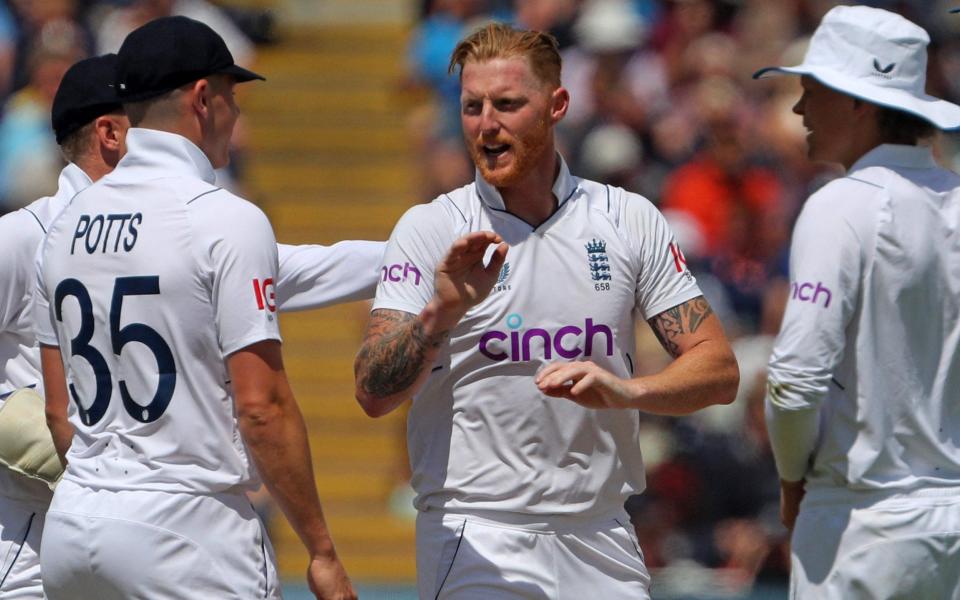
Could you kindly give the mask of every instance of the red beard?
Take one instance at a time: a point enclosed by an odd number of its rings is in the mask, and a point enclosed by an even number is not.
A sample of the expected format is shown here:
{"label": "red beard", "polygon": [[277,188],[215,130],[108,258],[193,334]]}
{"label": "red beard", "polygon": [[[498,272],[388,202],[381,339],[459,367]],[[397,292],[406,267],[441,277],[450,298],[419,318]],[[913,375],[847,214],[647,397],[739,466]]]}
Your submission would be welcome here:
{"label": "red beard", "polygon": [[530,173],[536,163],[541,159],[550,139],[551,129],[546,119],[540,119],[534,128],[522,139],[516,138],[504,140],[499,139],[487,143],[494,145],[501,143],[508,143],[511,147],[508,152],[512,153],[512,159],[506,166],[498,166],[496,158],[489,157],[483,150],[484,140],[466,140],[473,161],[484,180],[495,187],[502,188],[507,188],[517,184]]}

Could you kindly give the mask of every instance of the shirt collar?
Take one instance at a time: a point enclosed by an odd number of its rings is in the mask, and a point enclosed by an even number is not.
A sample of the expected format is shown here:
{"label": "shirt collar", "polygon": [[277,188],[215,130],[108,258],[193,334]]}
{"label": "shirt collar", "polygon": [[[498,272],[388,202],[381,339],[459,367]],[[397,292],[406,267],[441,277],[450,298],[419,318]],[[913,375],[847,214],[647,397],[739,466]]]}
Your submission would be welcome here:
{"label": "shirt collar", "polygon": [[57,196],[68,200],[93,183],[90,177],[80,167],[70,162],[61,172],[58,179],[58,185]]}
{"label": "shirt collar", "polygon": [[[552,189],[553,195],[558,201],[558,208],[563,205],[572,194],[576,187],[576,183],[570,173],[569,169],[562,156],[558,152],[557,156],[559,163],[559,172]],[[490,207],[499,210],[506,210],[505,204],[501,195],[495,187],[483,179],[478,168],[475,177],[477,191],[481,200]]]}
{"label": "shirt collar", "polygon": [[934,168],[938,165],[933,157],[931,148],[924,146],[920,146],[889,144],[883,144],[872,149],[855,162],[849,171],[850,173],[873,166],[912,168],[920,168],[925,169]]}
{"label": "shirt collar", "polygon": [[216,174],[207,156],[193,142],[178,134],[155,130],[139,128],[130,128],[126,136],[127,153],[121,160],[118,166],[126,169],[135,168],[167,171],[179,174],[195,176],[210,184],[216,184]]}

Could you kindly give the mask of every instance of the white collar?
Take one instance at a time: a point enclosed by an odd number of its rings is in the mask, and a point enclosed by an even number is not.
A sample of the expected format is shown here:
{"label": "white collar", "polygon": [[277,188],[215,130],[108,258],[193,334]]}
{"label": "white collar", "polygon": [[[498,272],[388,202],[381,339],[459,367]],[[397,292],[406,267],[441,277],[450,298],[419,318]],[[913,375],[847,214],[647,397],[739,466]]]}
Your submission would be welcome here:
{"label": "white collar", "polygon": [[194,143],[181,135],[163,131],[139,128],[130,128],[126,136],[127,153],[121,160],[115,173],[120,176],[129,169],[143,169],[167,171],[182,175],[191,175],[213,185],[216,181],[216,175],[208,158]]}
{"label": "white collar", "polygon": [[78,166],[70,162],[61,172],[58,179],[58,188],[56,196],[64,199],[69,200],[78,193],[88,187],[93,183],[90,177]]}
{"label": "white collar", "polygon": [[938,167],[930,147],[920,146],[889,144],[883,144],[872,149],[855,162],[850,169],[849,173],[875,166],[927,169]]}
{"label": "white collar", "polygon": [[[576,188],[576,183],[570,173],[569,169],[562,156],[558,152],[559,172],[552,189],[554,197],[558,199],[558,209],[569,199]],[[495,210],[505,211],[506,209],[504,201],[499,191],[481,176],[478,168],[475,175],[476,187],[478,195],[483,202]]]}

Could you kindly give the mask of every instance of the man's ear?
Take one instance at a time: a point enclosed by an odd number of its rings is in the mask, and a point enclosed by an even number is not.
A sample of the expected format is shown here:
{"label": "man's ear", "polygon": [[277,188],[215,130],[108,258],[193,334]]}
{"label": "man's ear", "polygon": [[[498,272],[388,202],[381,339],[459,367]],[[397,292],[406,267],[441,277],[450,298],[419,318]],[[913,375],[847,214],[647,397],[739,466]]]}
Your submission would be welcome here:
{"label": "man's ear", "polygon": [[559,87],[551,93],[551,120],[554,125],[563,119],[569,107],[570,99],[569,92],[563,87]]}
{"label": "man's ear", "polygon": [[191,106],[194,112],[200,117],[205,120],[208,115],[212,90],[209,80],[205,79],[198,79],[190,88],[189,93]]}
{"label": "man's ear", "polygon": [[111,113],[106,115],[101,116],[95,119],[94,124],[98,141],[102,148],[111,152],[118,152],[122,146],[128,127],[125,116]]}

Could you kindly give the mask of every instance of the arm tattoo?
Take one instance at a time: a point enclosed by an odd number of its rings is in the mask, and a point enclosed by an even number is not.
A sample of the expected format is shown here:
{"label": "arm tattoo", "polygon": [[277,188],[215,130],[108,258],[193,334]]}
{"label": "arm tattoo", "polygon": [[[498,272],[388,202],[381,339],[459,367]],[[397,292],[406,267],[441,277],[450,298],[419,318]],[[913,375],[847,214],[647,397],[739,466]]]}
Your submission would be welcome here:
{"label": "arm tattoo", "polygon": [[699,296],[680,305],[667,310],[648,321],[658,340],[667,352],[676,359],[680,354],[679,346],[676,342],[676,338],[685,333],[694,333],[713,312],[709,304],[703,296]]}
{"label": "arm tattoo", "polygon": [[438,348],[447,339],[449,332],[445,331],[429,336],[424,332],[422,323],[416,315],[401,311],[378,309],[372,313],[363,344],[356,360],[357,377],[363,389],[369,394],[380,397],[401,392],[414,384],[424,368],[427,350]]}

